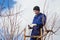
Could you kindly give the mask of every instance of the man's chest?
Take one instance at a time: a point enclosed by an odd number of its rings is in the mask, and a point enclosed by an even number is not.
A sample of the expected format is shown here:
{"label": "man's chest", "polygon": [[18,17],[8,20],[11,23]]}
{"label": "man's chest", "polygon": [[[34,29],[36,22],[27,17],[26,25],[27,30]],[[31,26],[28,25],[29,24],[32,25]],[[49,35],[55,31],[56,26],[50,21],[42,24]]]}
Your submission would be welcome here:
{"label": "man's chest", "polygon": [[35,16],[34,21],[38,22],[38,21],[42,20],[42,16],[37,16],[39,17],[36,17]]}

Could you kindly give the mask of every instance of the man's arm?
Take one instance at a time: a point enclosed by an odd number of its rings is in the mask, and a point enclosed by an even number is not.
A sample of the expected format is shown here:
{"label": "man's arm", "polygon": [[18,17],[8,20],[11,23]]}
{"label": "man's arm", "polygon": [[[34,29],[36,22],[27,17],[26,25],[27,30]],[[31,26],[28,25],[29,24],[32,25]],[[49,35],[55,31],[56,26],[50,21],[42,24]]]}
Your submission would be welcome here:
{"label": "man's arm", "polygon": [[42,18],[42,22],[43,26],[46,24],[46,19],[47,19],[45,14],[43,14]]}

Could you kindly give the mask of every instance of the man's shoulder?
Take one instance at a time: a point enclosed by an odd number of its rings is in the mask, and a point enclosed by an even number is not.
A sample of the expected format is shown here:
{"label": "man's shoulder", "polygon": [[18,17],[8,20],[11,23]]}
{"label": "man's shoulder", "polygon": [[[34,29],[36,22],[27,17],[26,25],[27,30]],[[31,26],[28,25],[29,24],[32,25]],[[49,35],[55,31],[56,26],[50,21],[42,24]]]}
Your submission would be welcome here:
{"label": "man's shoulder", "polygon": [[[43,13],[39,13],[38,17],[39,15],[39,17],[44,16],[45,17],[47,16]],[[36,15],[35,15],[34,18],[38,16]]]}
{"label": "man's shoulder", "polygon": [[39,13],[42,15],[47,16],[43,13]]}
{"label": "man's shoulder", "polygon": [[42,15],[46,15],[44,13],[40,13]]}

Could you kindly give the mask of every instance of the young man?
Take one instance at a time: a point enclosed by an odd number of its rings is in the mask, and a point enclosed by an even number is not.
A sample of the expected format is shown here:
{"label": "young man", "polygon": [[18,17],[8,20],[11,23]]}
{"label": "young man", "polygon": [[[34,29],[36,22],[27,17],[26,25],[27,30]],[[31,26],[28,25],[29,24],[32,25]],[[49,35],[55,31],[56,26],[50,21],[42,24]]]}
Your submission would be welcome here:
{"label": "young man", "polygon": [[[33,30],[32,31],[31,36],[39,36],[40,34],[40,28],[43,28],[44,24],[45,26],[46,20],[46,15],[41,13],[40,14],[40,10],[39,6],[35,6],[33,9],[33,11],[34,11],[36,15],[34,17],[32,24],[36,24],[36,25],[32,27],[28,27]],[[35,40],[38,38],[30,38],[30,40]],[[37,39],[39,40],[41,40],[41,39]]]}

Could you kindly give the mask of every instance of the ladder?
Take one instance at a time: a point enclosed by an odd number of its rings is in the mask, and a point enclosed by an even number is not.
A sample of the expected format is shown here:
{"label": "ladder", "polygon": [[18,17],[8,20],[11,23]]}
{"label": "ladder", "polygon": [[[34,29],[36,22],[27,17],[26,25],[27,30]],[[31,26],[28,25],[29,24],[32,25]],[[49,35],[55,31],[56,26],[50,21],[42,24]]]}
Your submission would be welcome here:
{"label": "ladder", "polygon": [[43,37],[42,28],[40,28],[40,35],[36,36],[32,36],[26,35],[26,27],[24,30],[24,40],[26,40],[26,38],[30,37],[34,38],[38,38],[36,40],[40,39],[39,38],[42,40],[43,40],[43,39],[42,35]]}

